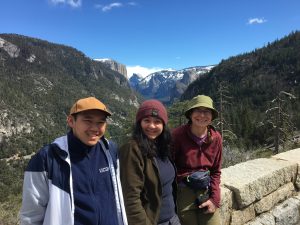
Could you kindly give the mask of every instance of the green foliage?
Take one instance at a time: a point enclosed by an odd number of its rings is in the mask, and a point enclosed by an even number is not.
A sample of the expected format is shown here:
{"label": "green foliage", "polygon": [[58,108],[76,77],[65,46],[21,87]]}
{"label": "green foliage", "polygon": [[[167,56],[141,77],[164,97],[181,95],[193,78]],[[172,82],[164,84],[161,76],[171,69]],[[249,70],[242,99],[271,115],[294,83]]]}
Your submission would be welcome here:
{"label": "green foliage", "polygon": [[[66,117],[72,104],[78,99],[89,96],[95,96],[105,103],[113,113],[112,120],[113,125],[109,127],[108,134],[118,133],[122,128],[122,124],[128,115],[128,112],[136,109],[131,102],[136,102],[137,98],[130,88],[127,79],[122,75],[109,69],[100,62],[95,61],[88,58],[83,54],[75,49],[65,46],[54,44],[44,41],[19,35],[5,34],[1,34],[0,37],[9,42],[17,46],[20,50],[19,56],[14,58],[10,57],[4,49],[0,47],[0,100],[1,112],[0,123],[14,134],[8,135],[4,135],[0,143],[0,158],[6,158],[15,154],[26,155],[36,151],[45,144],[50,142],[58,136],[63,135],[66,131]],[[32,55],[36,56],[34,62],[29,62],[28,58]]]}
{"label": "green foliage", "polygon": [[[199,94],[209,95],[215,100],[219,100],[218,90],[221,83],[226,82],[229,94],[232,98],[230,107],[225,110],[227,123],[230,124],[231,131],[238,137],[233,145],[249,150],[268,145],[267,139],[272,131],[266,127],[260,126],[260,123],[265,120],[265,112],[269,106],[269,102],[281,91],[289,92],[298,99],[300,96],[300,31],[292,33],[286,37],[260,49],[257,49],[252,52],[236,56],[223,61],[206,75],[199,78],[188,87],[181,98],[182,101],[190,99]],[[290,110],[291,121],[294,125],[296,130],[300,130],[300,114],[298,113],[300,108],[300,101],[292,101],[287,103],[286,107]],[[217,109],[220,110],[220,105],[217,104]]]}
{"label": "green foliage", "polygon": [[0,196],[0,201],[6,201],[9,196],[12,195],[17,195],[19,194],[22,187],[22,183],[24,172],[25,165],[23,160],[19,160],[15,161],[16,160],[10,160],[8,164],[5,160],[0,160],[0,191],[1,189]]}
{"label": "green foliage", "polygon": [[[108,126],[115,126],[114,129],[111,129],[111,138],[115,141],[120,145],[124,144],[128,139],[130,137],[131,137],[133,126],[134,128],[135,121],[135,117],[137,110],[138,109],[129,109],[127,112],[122,115],[123,120],[122,121],[121,126],[111,125]],[[122,130],[121,128],[122,126]]]}
{"label": "green foliage", "polygon": [[18,215],[21,204],[21,199],[22,185],[24,173],[24,169],[28,161],[20,160],[11,160],[7,162],[4,160],[0,160],[0,218],[0,224],[14,225],[17,224],[18,219]]}
{"label": "green foliage", "polygon": [[188,106],[188,101],[182,101],[184,102],[175,101],[168,109],[169,120],[168,124],[170,128],[174,128],[186,123],[187,121],[186,116],[185,118],[184,112],[187,110]]}

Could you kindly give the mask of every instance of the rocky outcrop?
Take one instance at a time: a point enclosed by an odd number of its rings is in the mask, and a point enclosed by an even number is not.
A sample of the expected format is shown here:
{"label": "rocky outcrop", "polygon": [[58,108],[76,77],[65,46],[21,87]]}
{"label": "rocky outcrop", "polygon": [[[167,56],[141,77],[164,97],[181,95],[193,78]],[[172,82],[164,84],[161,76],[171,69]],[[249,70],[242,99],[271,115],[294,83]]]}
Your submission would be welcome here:
{"label": "rocky outcrop", "polygon": [[126,66],[122,64],[111,59],[96,59],[94,60],[99,61],[101,62],[109,68],[113,70],[118,72],[126,77],[126,79],[128,79],[127,75],[127,71]]}
{"label": "rocky outcrop", "polygon": [[19,48],[15,45],[1,38],[0,39],[0,48],[4,49],[9,55],[10,57],[14,58],[18,57],[20,52],[20,48]]}
{"label": "rocky outcrop", "polygon": [[5,109],[1,109],[0,112],[0,144],[3,140],[3,138],[12,137],[10,136],[16,135],[23,134],[27,133],[28,134],[32,132],[33,128],[29,122],[25,120],[22,120],[20,119],[16,116],[13,118],[11,114],[13,114],[12,113]]}
{"label": "rocky outcrop", "polygon": [[222,225],[297,225],[300,221],[300,195],[299,188],[300,172],[299,168],[300,162],[300,148],[276,155],[270,158],[264,158],[252,160],[222,169],[221,189],[222,201],[220,210],[221,212]]}

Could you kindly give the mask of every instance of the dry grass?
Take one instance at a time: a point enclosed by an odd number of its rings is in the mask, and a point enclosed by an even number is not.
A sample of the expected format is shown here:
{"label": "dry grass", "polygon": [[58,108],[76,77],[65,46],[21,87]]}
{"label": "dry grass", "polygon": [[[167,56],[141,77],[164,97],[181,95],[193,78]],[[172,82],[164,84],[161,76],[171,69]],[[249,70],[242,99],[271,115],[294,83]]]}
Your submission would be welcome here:
{"label": "dry grass", "polygon": [[8,201],[0,203],[0,225],[18,225],[20,224],[18,215],[21,204],[21,194],[18,196],[9,196]]}

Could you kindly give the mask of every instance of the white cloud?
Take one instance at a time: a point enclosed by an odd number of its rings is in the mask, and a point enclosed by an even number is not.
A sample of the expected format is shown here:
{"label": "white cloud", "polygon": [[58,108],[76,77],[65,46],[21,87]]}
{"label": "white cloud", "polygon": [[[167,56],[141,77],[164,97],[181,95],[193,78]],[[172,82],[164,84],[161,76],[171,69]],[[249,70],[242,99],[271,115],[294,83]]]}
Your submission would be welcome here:
{"label": "white cloud", "polygon": [[122,3],[116,2],[114,3],[112,3],[108,5],[106,5],[102,7],[102,11],[105,12],[110,10],[114,8],[122,7],[124,5]]}
{"label": "white cloud", "polygon": [[65,0],[50,0],[50,2],[54,4],[65,3]]}
{"label": "white cloud", "polygon": [[249,19],[247,24],[251,24],[249,25],[256,24],[261,24],[266,22],[268,21],[263,18],[251,18]]}
{"label": "white cloud", "polygon": [[50,0],[50,2],[56,5],[57,4],[67,4],[71,6],[72,7],[76,8],[81,6],[82,2],[82,0]]}
{"label": "white cloud", "polygon": [[128,5],[135,6],[138,4],[135,2],[128,2]]}
{"label": "white cloud", "polygon": [[82,3],[81,0],[68,0],[67,3],[73,7],[80,7]]}
{"label": "white cloud", "polygon": [[[95,5],[95,7],[100,9],[104,12],[106,12],[112,10],[114,8],[118,8],[126,6],[122,3],[118,2],[113,2],[115,3],[112,3],[108,5],[103,5],[99,4]],[[135,6],[137,5],[136,2],[130,2],[128,3],[126,4],[130,6]]]}
{"label": "white cloud", "polygon": [[137,65],[135,66],[126,66],[127,70],[128,77],[130,78],[133,74],[134,73],[141,75],[143,77],[145,77],[150,74],[158,71],[164,70],[166,69],[154,67],[155,68],[148,68]]}

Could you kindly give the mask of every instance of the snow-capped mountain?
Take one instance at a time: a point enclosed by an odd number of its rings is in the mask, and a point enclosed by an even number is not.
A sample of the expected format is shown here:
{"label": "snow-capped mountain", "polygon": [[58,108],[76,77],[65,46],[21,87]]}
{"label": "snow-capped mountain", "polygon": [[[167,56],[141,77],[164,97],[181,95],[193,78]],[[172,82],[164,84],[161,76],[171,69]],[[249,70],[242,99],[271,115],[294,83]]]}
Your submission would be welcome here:
{"label": "snow-capped mountain", "polygon": [[129,80],[130,86],[134,88],[140,83],[143,78],[141,75],[134,73],[133,74],[130,78]]}
{"label": "snow-capped mountain", "polygon": [[174,99],[179,98],[186,88],[191,83],[200,76],[210,71],[214,66],[197,66],[191,67],[185,69],[174,71],[176,70],[164,70],[157,72],[151,74],[143,78],[136,74],[130,77],[129,81],[132,88],[134,89],[142,95],[147,99],[154,98],[159,100],[167,104],[168,104],[174,101]]}

